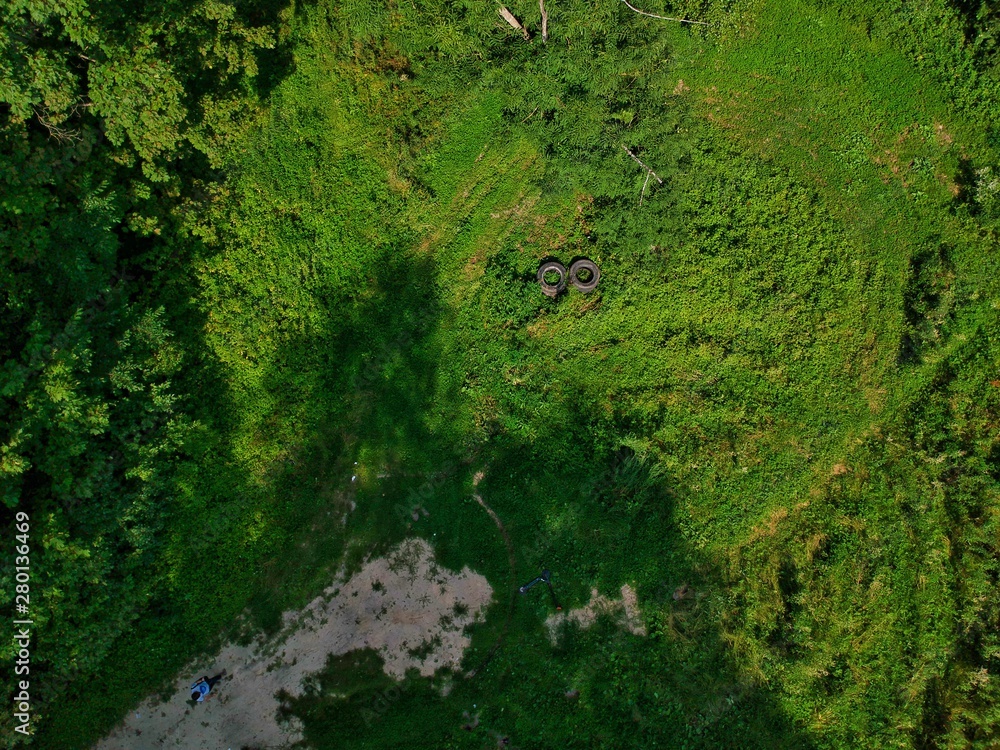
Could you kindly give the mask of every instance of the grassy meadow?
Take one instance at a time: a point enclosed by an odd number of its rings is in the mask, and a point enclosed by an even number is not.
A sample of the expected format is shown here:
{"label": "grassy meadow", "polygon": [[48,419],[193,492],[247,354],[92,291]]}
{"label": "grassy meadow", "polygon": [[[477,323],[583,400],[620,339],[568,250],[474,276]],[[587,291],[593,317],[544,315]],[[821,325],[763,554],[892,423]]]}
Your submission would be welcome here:
{"label": "grassy meadow", "polygon": [[[85,748],[147,694],[166,689],[184,663],[231,637],[278,629],[282,612],[308,603],[337,571],[414,533],[431,540],[442,565],[484,573],[497,594],[486,621],[476,626],[465,664],[476,676],[410,677],[395,688],[374,656],[337,660],[282,711],[303,721],[309,748],[492,748],[503,735],[519,748],[985,748],[1000,743],[1000,185],[1000,109],[993,109],[1000,73],[971,59],[956,9],[940,0],[919,11],[890,1],[864,10],[835,0],[652,3],[643,10],[706,20],[711,26],[688,26],[641,16],[614,2],[551,1],[545,44],[534,0],[507,4],[533,34],[526,42],[485,3],[316,1],[283,10],[276,49],[288,54],[251,121],[218,159],[225,176],[190,234],[196,247],[166,292],[165,321],[192,353],[174,379],[195,424],[176,467],[155,567],[164,580],[120,636],[48,706],[35,748]],[[631,635],[608,620],[550,643],[543,622],[552,609],[544,592],[511,596],[544,567],[550,568],[564,608],[586,605],[592,588],[613,597],[626,582],[636,588],[648,636]],[[540,260],[596,260],[602,279],[595,293],[543,297],[534,278]],[[472,498],[476,471],[486,472],[477,490],[503,520],[515,547],[514,570],[497,527]],[[626,148],[664,180],[649,182]],[[463,712],[479,714],[479,727],[465,732]]]}

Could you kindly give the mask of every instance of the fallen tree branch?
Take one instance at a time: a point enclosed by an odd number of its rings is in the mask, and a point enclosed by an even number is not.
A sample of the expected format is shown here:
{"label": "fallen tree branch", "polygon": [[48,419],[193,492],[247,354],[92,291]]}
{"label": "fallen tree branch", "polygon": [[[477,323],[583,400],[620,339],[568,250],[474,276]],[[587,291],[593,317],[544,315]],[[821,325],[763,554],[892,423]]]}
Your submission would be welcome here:
{"label": "fallen tree branch", "polygon": [[623,144],[620,144],[622,148],[626,151],[627,154],[641,166],[653,177],[661,184],[663,184],[663,180],[647,165],[643,162],[631,151]]}
{"label": "fallen tree branch", "polygon": [[548,37],[547,26],[548,17],[544,5],[544,0],[539,0],[539,5],[541,14],[542,24],[542,36],[543,42],[547,42]]}
{"label": "fallen tree branch", "polygon": [[500,14],[507,22],[511,26],[516,30],[520,31],[523,35],[525,40],[530,40],[530,36],[528,32],[513,14],[505,7],[502,6],[498,9]]}
{"label": "fallen tree branch", "polygon": [[651,173],[652,172],[648,173],[643,186],[640,197],[640,202],[639,204],[641,208],[644,198],[644,194],[650,178]]}
{"label": "fallen tree branch", "polygon": [[663,185],[663,180],[647,165],[623,144],[620,144],[624,151],[647,172],[647,175],[642,188],[639,205],[641,207],[643,203],[644,197],[650,178],[655,178],[659,184]]}
{"label": "fallen tree branch", "polygon": [[661,16],[643,11],[633,6],[626,0],[620,0],[629,8],[639,14],[656,19],[672,21],[680,23],[703,25],[711,25],[710,23],[686,19]]}

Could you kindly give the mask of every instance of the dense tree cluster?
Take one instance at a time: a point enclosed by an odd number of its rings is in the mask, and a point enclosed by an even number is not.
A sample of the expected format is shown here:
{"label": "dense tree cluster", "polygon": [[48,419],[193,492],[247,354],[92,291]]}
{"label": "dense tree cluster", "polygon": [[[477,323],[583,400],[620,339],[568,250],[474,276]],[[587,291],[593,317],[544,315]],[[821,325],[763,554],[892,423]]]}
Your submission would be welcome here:
{"label": "dense tree cluster", "polygon": [[34,618],[43,644],[35,659],[39,698],[54,697],[75,674],[93,672],[114,640],[142,612],[162,572],[159,537],[176,488],[178,463],[187,459],[198,424],[177,374],[199,358],[197,338],[183,330],[182,296],[176,291],[198,246],[198,221],[219,179],[220,149],[255,111],[258,56],[275,45],[274,24],[250,3],[202,2],[25,2],[5,3],[0,15],[0,416],[0,495],[4,527],[15,509],[31,513]]}
{"label": "dense tree cluster", "polygon": [[[711,0],[651,1],[646,10],[708,21],[712,27],[667,27],[612,0],[548,2],[548,38],[542,41],[537,0],[508,0],[531,37],[510,31],[489,3],[445,0],[320,2],[303,6],[248,0],[11,0],[0,9],[0,528],[19,511],[30,514],[38,741],[57,747],[77,731],[71,701],[86,703],[80,737],[100,736],[136,694],[203,647],[247,606],[280,621],[282,573],[303,593],[342,548],[301,542],[288,566],[272,564],[343,502],[330,478],[351,445],[413,477],[426,471],[443,508],[464,490],[437,479],[473,455],[511,469],[510,480],[492,488],[515,536],[558,525],[551,548],[586,585],[598,574],[635,575],[650,604],[651,647],[585,640],[545,655],[553,674],[572,658],[601,665],[582,673],[582,711],[595,735],[683,728],[694,747],[706,736],[813,737],[831,747],[903,738],[920,747],[992,747],[1000,733],[997,469],[1000,329],[984,270],[1000,224],[1000,9],[988,0],[801,0],[810,11],[772,40],[780,55],[750,44],[766,4]],[[897,123],[892,103],[841,92],[840,69],[797,57],[815,36],[813,12],[858,49],[907,66],[899,112],[931,112],[920,87],[933,85],[964,130],[953,137],[941,122]],[[545,308],[531,280],[541,255],[602,257],[601,294]],[[163,647],[141,666],[141,688],[114,685],[107,700],[85,693],[135,654]],[[672,67],[678,53],[717,56],[696,97]],[[640,153],[667,179],[636,209],[642,178],[621,147]],[[668,600],[662,571],[688,575],[711,597]],[[407,691],[416,725],[442,704],[423,682]],[[343,732],[340,697],[323,705],[331,737]],[[494,527],[454,534],[480,554]],[[875,125],[839,108],[843,100],[871,105]],[[360,535],[384,533],[378,502]],[[549,732],[548,717],[524,717],[522,726]],[[0,582],[13,580],[11,559],[1,550]],[[818,103],[817,125],[791,96]]]}

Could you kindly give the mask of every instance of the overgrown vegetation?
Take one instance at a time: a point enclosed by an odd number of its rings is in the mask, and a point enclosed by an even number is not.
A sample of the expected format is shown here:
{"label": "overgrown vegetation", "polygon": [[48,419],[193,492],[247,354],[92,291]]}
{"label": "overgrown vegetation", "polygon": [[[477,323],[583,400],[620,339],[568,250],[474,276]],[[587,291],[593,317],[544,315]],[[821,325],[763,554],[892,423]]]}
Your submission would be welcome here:
{"label": "overgrown vegetation", "polygon": [[[306,603],[338,568],[414,532],[433,540],[439,561],[486,574],[498,596],[466,659],[475,678],[391,683],[368,651],[332,660],[301,697],[284,701],[312,747],[480,747],[506,735],[518,747],[993,747],[1000,739],[1000,373],[1000,119],[999,16],[989,2],[656,2],[643,10],[712,22],[695,28],[639,16],[617,1],[548,3],[550,39],[543,44],[536,3],[508,4],[534,37],[526,42],[488,4],[358,1],[285,7],[219,3],[43,6],[29,1],[5,8],[0,57],[3,150],[2,473],[5,529],[15,509],[32,514],[34,747],[88,748],[134,704],[224,637],[277,628],[282,611]],[[649,636],[632,636],[607,622],[548,641],[545,596],[520,599],[506,623],[513,574],[495,525],[471,499],[473,471],[482,470],[481,491],[510,531],[520,579],[550,568],[565,607],[635,585]],[[546,299],[534,280],[540,259],[587,256],[601,265],[598,291]],[[398,511],[416,498],[430,514],[418,523]],[[649,183],[626,149],[654,168],[665,183]],[[1,575],[11,591],[14,559],[5,556]]]}

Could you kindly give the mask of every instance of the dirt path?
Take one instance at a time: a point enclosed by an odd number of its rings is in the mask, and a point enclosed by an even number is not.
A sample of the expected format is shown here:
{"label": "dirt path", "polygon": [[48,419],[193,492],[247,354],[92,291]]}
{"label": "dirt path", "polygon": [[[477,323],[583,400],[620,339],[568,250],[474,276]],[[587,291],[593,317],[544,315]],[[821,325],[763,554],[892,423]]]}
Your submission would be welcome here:
{"label": "dirt path", "polygon": [[[470,638],[464,634],[466,626],[482,618],[492,599],[492,589],[484,577],[466,568],[456,574],[435,565],[432,548],[424,539],[409,539],[384,558],[373,560],[347,582],[336,583],[301,611],[285,613],[283,631],[275,639],[245,647],[232,644],[224,648],[211,663],[193,665],[177,683],[177,692],[164,704],[151,699],[132,712],[114,732],[95,746],[94,750],[151,750],[160,748],[241,750],[245,745],[260,750],[285,747],[301,739],[301,728],[293,724],[278,725],[276,692],[283,689],[293,696],[301,694],[303,678],[324,668],[328,655],[340,655],[356,649],[373,648],[383,657],[385,673],[399,680],[411,666],[427,677],[445,666],[457,671]],[[190,708],[189,685],[203,674],[214,675],[224,669],[229,673],[205,702]]]}
{"label": "dirt path", "polygon": [[[473,497],[479,505],[485,509],[497,527],[503,537],[508,556],[510,572],[511,597],[505,621],[499,636],[484,659],[464,676],[468,679],[474,678],[490,661],[503,644],[511,623],[516,603],[516,596],[513,592],[516,579],[516,561],[513,545],[508,531],[497,514],[483,499],[480,494],[474,493]],[[474,475],[473,483],[475,488],[484,477],[484,472],[480,471]]]}
{"label": "dirt path", "polygon": [[549,633],[550,639],[553,643],[557,642],[560,629],[563,623],[570,622],[584,629],[589,628],[601,614],[616,615],[619,625],[636,635],[645,636],[647,634],[638,605],[637,593],[629,584],[625,584],[620,589],[621,599],[610,599],[598,593],[596,588],[592,589],[590,602],[586,606],[565,612],[554,613],[547,618],[545,623]]}

